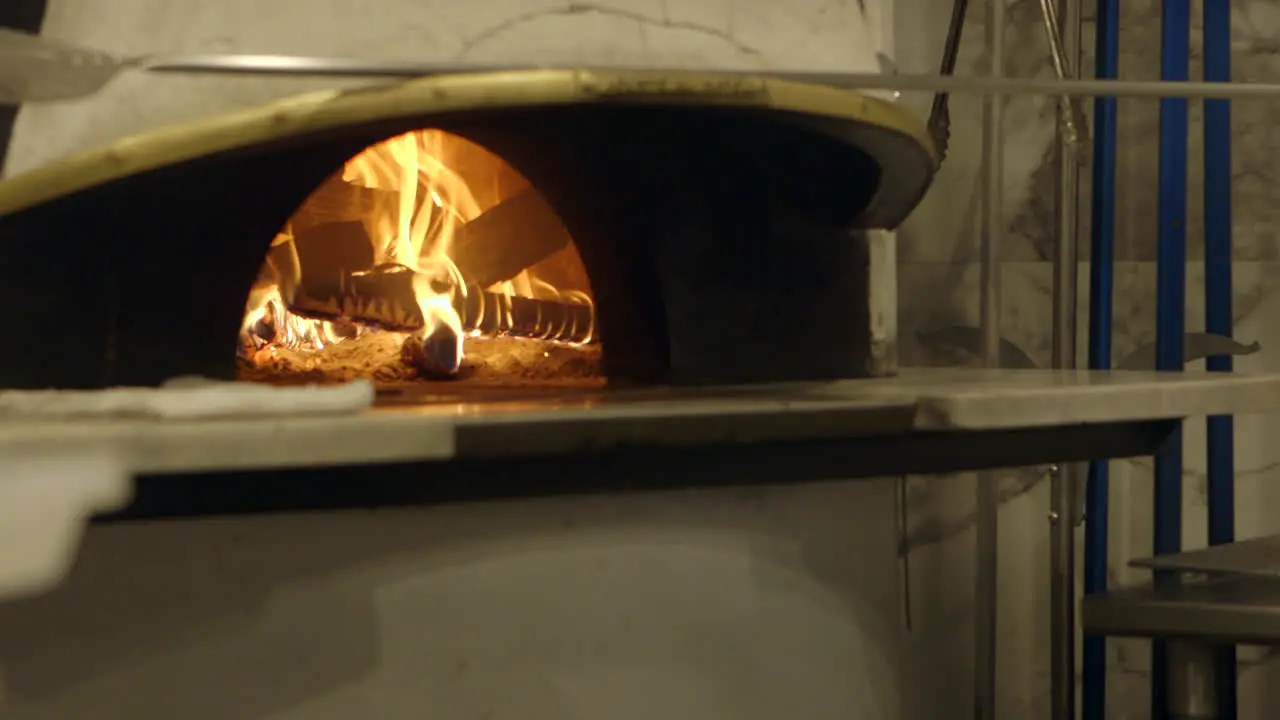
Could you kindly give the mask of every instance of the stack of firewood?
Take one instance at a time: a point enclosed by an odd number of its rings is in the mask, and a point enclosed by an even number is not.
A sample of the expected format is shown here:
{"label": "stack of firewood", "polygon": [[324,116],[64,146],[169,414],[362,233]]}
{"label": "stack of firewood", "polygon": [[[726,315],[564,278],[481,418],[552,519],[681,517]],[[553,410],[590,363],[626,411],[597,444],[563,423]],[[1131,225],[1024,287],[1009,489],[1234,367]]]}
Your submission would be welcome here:
{"label": "stack of firewood", "polygon": [[259,285],[277,284],[290,311],[301,316],[410,333],[402,355],[407,362],[430,374],[447,375],[456,372],[461,342],[458,329],[423,315],[422,295],[451,304],[461,321],[461,334],[504,335],[577,343],[589,342],[594,337],[594,311],[581,292],[548,298],[514,297],[492,289],[571,247],[571,239],[556,213],[535,190],[527,189],[495,205],[458,229],[449,255],[456,272],[445,263],[416,268],[395,264],[377,264],[382,249],[376,247],[362,218],[393,192],[355,186],[336,175],[321,186],[292,219],[288,230],[272,248]]}

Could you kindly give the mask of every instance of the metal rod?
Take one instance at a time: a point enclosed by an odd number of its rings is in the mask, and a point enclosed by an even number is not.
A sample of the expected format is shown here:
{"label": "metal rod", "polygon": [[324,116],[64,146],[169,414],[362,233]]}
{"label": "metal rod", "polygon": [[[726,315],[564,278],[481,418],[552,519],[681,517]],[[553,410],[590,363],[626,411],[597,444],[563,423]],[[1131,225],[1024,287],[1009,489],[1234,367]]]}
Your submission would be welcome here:
{"label": "metal rod", "polygon": [[[582,89],[607,94],[628,94],[653,85],[637,85],[617,76],[624,72],[671,75],[670,87],[676,92],[715,92],[716,85],[709,83],[704,90],[695,83],[684,86],[679,76],[691,74],[686,68],[658,67],[575,67],[526,65],[492,65],[369,61],[338,58],[317,58],[278,56],[189,56],[166,58],[144,66],[135,62],[103,67],[69,64],[59,65],[52,69],[42,66],[32,73],[0,63],[0,105],[65,100],[88,96],[101,90],[121,72],[143,70],[159,73],[274,76],[279,77],[347,77],[394,80],[416,79],[435,76],[552,70],[577,72]],[[1068,80],[969,77],[922,74],[838,73],[773,70],[717,70],[704,74],[722,83],[721,78],[741,78],[744,84],[762,77],[830,86],[855,91],[874,91],[983,94],[1008,96],[1019,95],[1139,97],[1157,98],[1280,99],[1280,83],[1228,83],[1097,80]],[[727,93],[751,90],[731,83],[719,86]],[[594,70],[605,76],[593,77]]]}
{"label": "metal rod", "polygon": [[1074,574],[1075,566],[1073,508],[1075,504],[1074,487],[1079,477],[1078,465],[1074,463],[1060,464],[1051,476],[1051,579],[1050,650],[1051,720],[1075,720],[1075,627],[1076,600]]}
{"label": "metal rod", "polygon": [[[1000,255],[1003,230],[1003,162],[1004,109],[1002,99],[994,96],[984,98],[982,114],[983,118],[982,143],[983,148],[980,267],[980,306],[981,350],[984,363],[990,367],[999,367],[1001,328],[1000,306],[1001,292]],[[1004,52],[1003,26],[1005,10],[1002,0],[988,0],[990,8],[987,19],[987,54],[993,76],[1003,74]]]}
{"label": "metal rod", "polygon": [[[1095,100],[1092,176],[1089,325],[1089,368],[1103,370],[1111,368],[1116,216],[1117,141],[1118,104],[1114,97],[1101,97]],[[1107,461],[1090,462],[1086,490],[1084,568],[1084,590],[1086,594],[1106,592],[1108,571],[1109,465]],[[1105,637],[1090,635],[1083,638],[1081,698],[1083,720],[1106,720],[1107,642]],[[1119,76],[1120,0],[1096,0],[1095,75],[1105,81]]]}
{"label": "metal rod", "polygon": [[1187,639],[1178,639],[1168,641],[1168,664],[1166,670],[1169,677],[1168,705],[1163,708],[1163,714],[1171,720],[1219,720],[1223,717],[1214,676],[1214,663],[1215,649],[1212,645]]}
{"label": "metal rod", "polygon": [[[980,302],[982,357],[986,367],[999,367],[1001,331],[1001,243],[1003,230],[1004,101],[1002,97],[989,96],[984,98],[982,143],[984,160],[982,171]],[[990,473],[980,473],[976,482],[976,505],[975,642],[974,707],[976,720],[994,720],[996,716],[997,626],[998,608],[998,513],[999,507],[997,477]],[[990,77],[999,79],[1004,73],[1005,0],[988,0],[986,23],[986,43]]]}
{"label": "metal rod", "polygon": [[[1050,639],[1051,719],[1056,720],[1076,720],[1075,654],[1076,630],[1075,540],[1074,535],[1079,469],[1076,464],[1060,464],[1051,477],[1050,541],[1051,565]],[[1078,275],[1079,155],[1082,129],[1075,120],[1075,105],[1062,102],[1059,106],[1057,137],[1058,191],[1055,206],[1057,243],[1054,259],[1053,318],[1053,365],[1060,369],[1076,368],[1077,290]],[[1059,3],[1061,22],[1045,22],[1062,35],[1052,39],[1058,55],[1057,61],[1063,72],[1073,74],[1080,65],[1082,34],[1081,0],[1044,0],[1046,10],[1056,10],[1054,3]]]}
{"label": "metal rod", "polygon": [[[1180,371],[1184,369],[1187,192],[1188,102],[1184,99],[1161,99],[1160,104],[1156,328],[1157,370]],[[1181,425],[1155,456],[1153,499],[1153,550],[1156,555],[1178,552],[1181,548],[1183,444]],[[1163,0],[1161,26],[1161,78],[1182,82],[1189,76],[1190,0]],[[1151,718],[1161,720],[1168,717],[1168,671],[1166,642],[1156,639],[1152,644]],[[1177,581],[1157,573],[1156,582]]]}
{"label": "metal rod", "polygon": [[[1235,99],[1280,98],[1280,83],[1245,83],[1177,82],[1099,79],[1068,80],[917,74],[846,73],[775,70],[719,70],[706,73],[711,75],[765,77],[827,85],[854,90],[893,90],[905,92],[944,92],[995,95],[1034,94],[1056,96],[1170,97]],[[567,68],[535,65],[490,65],[369,61],[327,58],[296,58],[280,56],[190,56],[170,58],[145,66],[151,72],[374,77],[405,79],[436,75]],[[576,68],[582,72],[625,72],[631,70],[660,73],[689,74],[687,69],[655,67]]]}
{"label": "metal rod", "polygon": [[[957,61],[968,9],[968,0],[953,0],[952,11],[940,66],[940,74],[944,76],[953,76]],[[927,126],[936,146],[940,159],[945,159],[949,148],[950,136],[950,125],[949,94],[945,92],[937,92],[934,97]]]}
{"label": "metal rod", "polygon": [[[1042,15],[1051,57],[1057,78],[1061,80],[1072,79],[1077,76],[1076,70],[1080,65],[1080,53],[1074,51],[1069,42],[1068,34],[1073,31],[1065,28],[1059,18],[1060,14],[1068,22],[1073,22],[1065,16],[1071,13],[1070,4],[1062,0],[1040,0]],[[1087,126],[1079,99],[1064,95],[1059,98],[1059,133],[1076,153],[1081,153],[1086,143]],[[1059,2],[1063,5],[1061,14],[1058,7]]]}
{"label": "metal rod", "polygon": [[[1232,254],[1233,240],[1231,106],[1229,100],[1207,100],[1204,104],[1204,162],[1205,332],[1233,336],[1233,301]],[[1235,536],[1234,437],[1233,416],[1210,416],[1206,423],[1207,445],[1207,481],[1208,541],[1212,545],[1234,542]],[[1231,81],[1231,3],[1209,1],[1203,5],[1203,74],[1205,81],[1226,83]],[[1237,662],[1235,645],[1214,648],[1218,718],[1233,720],[1237,717]],[[1206,358],[1206,367],[1210,372],[1232,372],[1233,364],[1230,354]]]}
{"label": "metal rod", "polygon": [[[688,76],[688,69],[667,67],[589,67],[552,64],[497,64],[387,60],[318,56],[205,54],[131,57],[115,55],[96,48],[66,43],[7,28],[0,29],[0,104],[62,100],[90,95],[102,89],[122,72],[138,71],[159,73],[408,79],[430,76],[546,70],[577,70],[585,87],[593,84],[592,69],[615,73],[630,71]],[[1280,84],[1168,83],[1139,81],[1014,79],[991,77],[954,77],[946,73],[913,75],[874,73],[848,73],[750,69],[708,72],[712,76],[761,76],[861,90],[918,91],[934,93],[1037,94],[1063,96],[1088,96],[1254,98],[1280,98]],[[628,89],[625,79],[600,82],[601,90]],[[680,91],[679,80],[671,88]]]}

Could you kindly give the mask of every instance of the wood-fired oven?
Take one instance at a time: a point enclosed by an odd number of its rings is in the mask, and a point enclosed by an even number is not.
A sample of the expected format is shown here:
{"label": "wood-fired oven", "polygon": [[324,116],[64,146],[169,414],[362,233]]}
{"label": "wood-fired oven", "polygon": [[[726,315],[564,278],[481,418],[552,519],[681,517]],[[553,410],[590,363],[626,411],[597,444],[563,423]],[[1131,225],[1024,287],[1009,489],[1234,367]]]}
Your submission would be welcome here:
{"label": "wood-fired oven", "polygon": [[[897,619],[905,499],[892,482],[817,482],[1154,453],[1187,415],[1274,410],[1280,377],[949,371],[896,373],[894,258],[887,234],[922,198],[937,166],[923,126],[897,106],[862,94],[739,75],[559,70],[447,76],[349,92],[328,91],[134,137],[0,182],[0,524],[0,663],[11,679],[5,717],[345,716],[500,716],[773,717],[803,703],[818,715],[898,720],[907,677]],[[125,509],[107,519],[169,517],[167,522],[97,524],[72,568],[85,519]],[[617,491],[752,483],[775,487],[645,495]],[[308,393],[363,402],[319,412],[288,404]],[[259,383],[169,384],[187,375]],[[383,407],[367,408],[374,381]],[[171,519],[255,512],[255,517]]]}
{"label": "wood-fired oven", "polygon": [[895,313],[892,294],[871,299],[869,230],[895,227],[924,195],[937,165],[932,146],[918,120],[892,103],[830,88],[740,76],[630,72],[532,71],[435,77],[382,88],[321,93],[135,137],[0,184],[0,302],[24,311],[0,315],[0,386],[11,388],[101,388],[120,385],[152,386],[182,375],[275,382],[345,380],[364,375],[402,393],[449,392],[464,386],[699,386],[891,375],[895,372],[894,340],[876,320]]}

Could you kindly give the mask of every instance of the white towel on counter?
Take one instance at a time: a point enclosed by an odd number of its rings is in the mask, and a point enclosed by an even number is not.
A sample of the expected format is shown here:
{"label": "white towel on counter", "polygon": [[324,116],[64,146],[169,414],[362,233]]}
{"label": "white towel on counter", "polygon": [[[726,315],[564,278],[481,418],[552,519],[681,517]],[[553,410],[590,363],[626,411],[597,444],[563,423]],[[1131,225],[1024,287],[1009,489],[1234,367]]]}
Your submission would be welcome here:
{"label": "white towel on counter", "polygon": [[142,418],[183,420],[356,414],[372,406],[376,390],[369,380],[358,380],[339,385],[273,386],[255,383],[214,381],[201,378],[177,378],[158,388],[119,387],[100,390],[0,390],[0,420],[71,418]]}

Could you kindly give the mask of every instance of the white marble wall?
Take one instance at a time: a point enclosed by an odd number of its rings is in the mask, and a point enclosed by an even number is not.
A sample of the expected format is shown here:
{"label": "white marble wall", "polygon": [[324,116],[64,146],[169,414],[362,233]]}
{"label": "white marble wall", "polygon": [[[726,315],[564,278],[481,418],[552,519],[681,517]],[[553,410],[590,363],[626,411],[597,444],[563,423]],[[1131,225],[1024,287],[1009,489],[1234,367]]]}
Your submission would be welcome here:
{"label": "white marble wall", "polygon": [[[970,99],[953,116],[954,152],[931,195],[901,233],[900,304],[904,364],[937,365],[971,362],[972,356],[931,334],[948,326],[976,326],[978,318],[975,211],[980,134],[978,100]],[[912,531],[909,539],[918,677],[937,684],[933,692],[916,693],[937,717],[970,701],[973,534],[973,480],[911,479]],[[1009,102],[1003,301],[1004,334],[1033,364],[1048,366],[1051,343],[1053,171],[1046,161],[1052,135],[1052,106],[1043,100],[1016,99]],[[1002,493],[1000,717],[1044,717],[1048,710],[1048,485],[1042,472],[1031,469],[1003,474]],[[1240,102],[1235,104],[1235,315],[1239,371],[1280,370],[1280,359],[1271,350],[1280,339],[1280,277],[1275,162],[1280,156],[1275,104]],[[1134,368],[1151,362],[1154,337],[1157,102],[1121,100],[1114,361]],[[1280,435],[1270,417],[1237,418],[1238,531],[1241,538],[1280,531],[1280,521],[1271,510],[1279,499]],[[1112,465],[1112,577],[1114,583],[1139,582],[1143,575],[1123,567],[1127,559],[1151,553],[1151,461],[1142,459]],[[1234,67],[1237,80],[1275,81],[1280,71],[1280,7],[1273,2],[1234,0]],[[1159,0],[1123,0],[1121,73],[1126,78],[1155,79],[1159,76]],[[1110,718],[1147,718],[1148,650],[1142,641],[1110,642]],[[1187,326],[1192,333],[1203,329],[1200,111],[1192,108]],[[1009,2],[1009,73],[1025,76],[1050,73],[1035,0]],[[1185,544],[1191,548],[1205,543],[1204,456],[1203,420],[1186,423]],[[1263,718],[1279,697],[1273,689],[1280,667],[1260,651],[1242,650],[1241,718]],[[973,24],[962,56],[961,71],[981,71],[982,27]],[[1087,3],[1086,49],[1092,49],[1092,3]],[[1081,264],[1081,299],[1087,298],[1088,264]],[[1081,360],[1084,352],[1086,315],[1083,307],[1080,322]],[[1087,246],[1088,208],[1082,219],[1082,242]],[[982,22],[981,3],[976,3],[971,22]]]}

